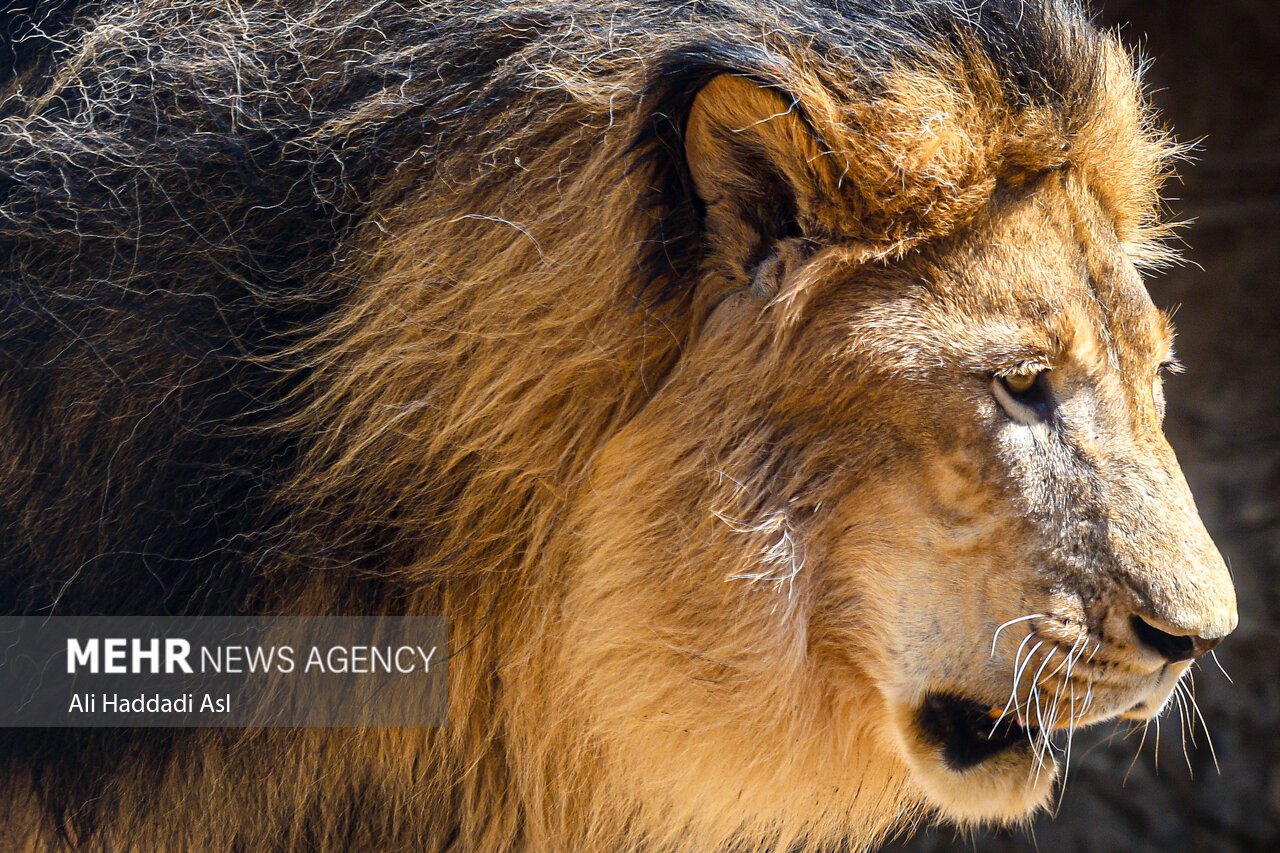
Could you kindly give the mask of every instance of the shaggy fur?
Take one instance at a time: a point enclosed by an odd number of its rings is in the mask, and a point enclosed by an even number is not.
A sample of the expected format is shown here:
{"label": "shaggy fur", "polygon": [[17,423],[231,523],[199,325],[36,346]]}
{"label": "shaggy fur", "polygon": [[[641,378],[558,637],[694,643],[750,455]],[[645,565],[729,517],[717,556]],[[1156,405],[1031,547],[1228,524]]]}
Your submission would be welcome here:
{"label": "shaggy fur", "polygon": [[[1046,798],[1041,781],[950,781],[914,748],[907,715],[927,690],[970,686],[969,674],[935,673],[929,655],[976,649],[974,691],[1013,672],[1026,625],[986,664],[998,623],[1034,611],[1064,650],[1086,623],[1100,639],[1139,609],[1176,634],[1229,631],[1231,592],[1143,394],[1165,341],[1131,269],[1163,259],[1157,193],[1171,149],[1144,107],[1128,55],[1070,4],[988,0],[611,2],[130,1],[102,3],[9,78],[0,111],[0,598],[11,613],[445,612],[452,630],[450,724],[440,730],[4,732],[5,831],[13,845],[125,850],[615,851],[861,849],[937,808],[954,820],[1017,819]],[[986,393],[994,375],[1086,350],[1087,373],[1117,401],[1100,427],[1125,452],[1089,445],[1056,459],[1050,491],[1022,488],[1028,465]],[[1069,714],[1069,724],[1113,717],[1148,695],[1135,674],[1122,695]],[[1049,344],[1017,348],[980,333],[992,319],[1037,327]],[[1169,582],[1175,539],[1207,567]],[[950,789],[967,785],[992,800],[986,812]],[[952,586],[991,593],[968,602]]]}

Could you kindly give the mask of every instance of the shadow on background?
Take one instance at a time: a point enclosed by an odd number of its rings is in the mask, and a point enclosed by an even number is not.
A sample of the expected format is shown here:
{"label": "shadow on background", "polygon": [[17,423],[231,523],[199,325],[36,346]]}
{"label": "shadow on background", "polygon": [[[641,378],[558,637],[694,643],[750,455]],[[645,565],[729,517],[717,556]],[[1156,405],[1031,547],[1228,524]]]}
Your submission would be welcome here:
{"label": "shadow on background", "polygon": [[1194,162],[1181,165],[1182,180],[1165,188],[1176,218],[1195,220],[1183,233],[1189,265],[1155,278],[1149,285],[1157,304],[1176,310],[1179,355],[1189,372],[1167,380],[1168,431],[1208,526],[1233,569],[1240,601],[1240,627],[1216,652],[1234,685],[1208,659],[1194,669],[1196,692],[1222,770],[1218,773],[1201,724],[1186,742],[1176,707],[1160,721],[1158,771],[1154,723],[1139,754],[1140,731],[1126,737],[1129,724],[1076,737],[1069,778],[1056,820],[1042,815],[1029,829],[964,835],[948,829],[922,833],[908,844],[885,847],[887,851],[956,851],[1069,853],[1269,853],[1280,850],[1280,5],[1273,0],[1104,0],[1103,19],[1155,62],[1146,76],[1165,119],[1180,140],[1202,140]]}

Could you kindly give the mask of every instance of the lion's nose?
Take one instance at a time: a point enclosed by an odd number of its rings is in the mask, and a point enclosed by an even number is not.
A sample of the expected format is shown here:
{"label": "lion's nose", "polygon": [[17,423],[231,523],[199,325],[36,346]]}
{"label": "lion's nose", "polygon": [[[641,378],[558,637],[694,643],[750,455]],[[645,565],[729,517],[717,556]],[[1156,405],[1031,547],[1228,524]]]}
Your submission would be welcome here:
{"label": "lion's nose", "polygon": [[1214,637],[1188,634],[1174,634],[1152,624],[1141,616],[1133,615],[1130,620],[1134,633],[1142,644],[1156,651],[1171,663],[1195,659],[1207,654],[1222,642],[1226,634]]}

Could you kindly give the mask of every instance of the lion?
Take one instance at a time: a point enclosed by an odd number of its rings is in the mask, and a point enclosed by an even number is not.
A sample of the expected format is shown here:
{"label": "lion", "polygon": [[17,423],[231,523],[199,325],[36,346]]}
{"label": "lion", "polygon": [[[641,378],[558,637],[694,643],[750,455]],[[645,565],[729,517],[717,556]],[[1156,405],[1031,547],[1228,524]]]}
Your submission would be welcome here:
{"label": "lion", "polygon": [[930,818],[967,826],[1023,821],[1049,801],[1073,731],[1102,721],[1158,716],[1187,668],[1236,627],[1234,588],[1162,432],[1162,372],[1175,368],[1171,324],[1146,293],[1140,274],[1171,259],[1158,191],[1179,151],[1146,102],[1132,55],[1073,3],[1038,0],[848,2],[545,0],[116,0],[65,13],[66,29],[9,76],[0,113],[0,282],[3,598],[8,613],[443,613],[450,626],[448,723],[440,728],[5,731],[3,836],[11,849],[85,850],[749,851],[865,850]]}

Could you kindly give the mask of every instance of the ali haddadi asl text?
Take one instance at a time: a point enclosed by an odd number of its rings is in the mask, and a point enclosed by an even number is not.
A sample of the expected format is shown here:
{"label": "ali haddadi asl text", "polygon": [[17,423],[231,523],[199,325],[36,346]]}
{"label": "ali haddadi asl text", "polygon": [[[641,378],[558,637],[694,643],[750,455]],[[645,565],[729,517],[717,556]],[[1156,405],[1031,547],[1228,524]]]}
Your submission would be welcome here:
{"label": "ali haddadi asl text", "polygon": [[192,693],[183,693],[176,697],[163,697],[158,694],[140,694],[136,696],[125,696],[114,693],[75,693],[71,698],[68,713],[161,713],[189,714],[194,712],[211,713],[228,713],[231,709],[231,693],[218,696],[204,693],[197,707]]}

